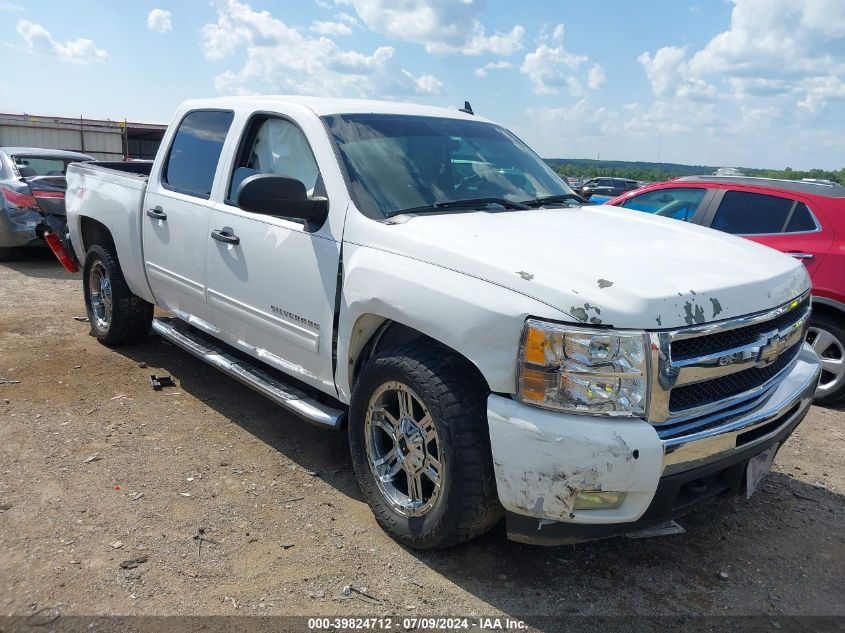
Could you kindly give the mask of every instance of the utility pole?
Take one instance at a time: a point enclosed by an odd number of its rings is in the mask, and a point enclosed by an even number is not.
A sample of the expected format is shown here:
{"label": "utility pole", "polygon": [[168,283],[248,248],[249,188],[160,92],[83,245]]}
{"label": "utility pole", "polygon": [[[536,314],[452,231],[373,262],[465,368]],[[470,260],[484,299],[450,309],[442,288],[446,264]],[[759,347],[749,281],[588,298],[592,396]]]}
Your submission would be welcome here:
{"label": "utility pole", "polygon": [[600,175],[599,174],[599,169],[600,153],[597,153],[596,166],[596,176]]}

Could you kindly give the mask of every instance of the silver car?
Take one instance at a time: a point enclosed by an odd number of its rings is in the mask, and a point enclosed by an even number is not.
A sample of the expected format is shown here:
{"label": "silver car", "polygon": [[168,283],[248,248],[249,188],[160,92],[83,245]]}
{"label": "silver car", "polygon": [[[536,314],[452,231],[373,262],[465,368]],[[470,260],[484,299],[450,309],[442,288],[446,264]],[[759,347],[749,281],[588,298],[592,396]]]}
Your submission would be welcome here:
{"label": "silver car", "polygon": [[0,151],[0,262],[12,259],[19,250],[25,247],[44,246],[44,242],[38,234],[37,229],[43,218],[42,214],[64,216],[64,198],[66,186],[65,173],[69,163],[93,161],[93,157],[82,153],[51,149],[16,147],[2,147]]}

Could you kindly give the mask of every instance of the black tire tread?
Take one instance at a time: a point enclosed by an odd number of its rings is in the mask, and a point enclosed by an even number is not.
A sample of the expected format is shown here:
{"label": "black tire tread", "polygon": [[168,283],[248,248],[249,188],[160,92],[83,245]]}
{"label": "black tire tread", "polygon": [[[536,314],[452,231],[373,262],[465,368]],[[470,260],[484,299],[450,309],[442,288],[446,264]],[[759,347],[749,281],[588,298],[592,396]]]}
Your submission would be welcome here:
{"label": "black tire tread", "polygon": [[[154,305],[132,293],[127,284],[116,256],[111,247],[95,244],[89,248],[85,261],[83,276],[88,316],[92,324],[92,334],[102,343],[109,346],[119,346],[140,342],[148,336],[152,324]],[[112,318],[107,332],[100,332],[93,325],[93,315],[88,300],[88,279],[91,266],[98,259],[102,262],[108,273],[112,291]]]}
{"label": "black tire tread", "polygon": [[[475,368],[444,346],[427,340],[423,343],[412,343],[378,353],[360,373],[353,394],[353,411],[362,407],[365,411],[370,393],[361,393],[359,388],[369,369],[387,368],[410,378],[411,386],[426,403],[437,421],[439,434],[448,425],[453,448],[460,452],[460,481],[456,481],[458,493],[443,497],[446,503],[441,522],[425,535],[410,536],[397,530],[398,523],[404,519],[383,503],[375,482],[358,474],[359,482],[380,525],[394,538],[411,547],[422,549],[437,549],[449,547],[476,537],[490,529],[501,519],[503,512],[497,495],[486,415],[487,387]],[[369,473],[369,466],[359,459],[366,459],[365,450],[361,445],[357,461],[355,453],[356,440],[350,423],[350,441],[357,473],[362,466]],[[452,464],[452,472],[456,471],[456,464]],[[357,398],[365,401],[356,403]]]}

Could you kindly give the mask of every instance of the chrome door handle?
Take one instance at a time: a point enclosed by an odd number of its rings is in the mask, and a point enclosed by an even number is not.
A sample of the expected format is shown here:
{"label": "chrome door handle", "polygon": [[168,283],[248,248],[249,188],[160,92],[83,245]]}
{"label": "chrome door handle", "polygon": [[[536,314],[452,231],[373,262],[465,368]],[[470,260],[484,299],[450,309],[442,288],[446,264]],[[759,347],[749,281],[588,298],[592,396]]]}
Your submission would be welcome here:
{"label": "chrome door handle", "polygon": [[211,236],[214,240],[229,244],[238,245],[240,242],[240,238],[232,233],[221,230],[214,230],[211,232]]}
{"label": "chrome door handle", "polygon": [[788,254],[797,259],[806,260],[811,260],[815,257],[813,254],[801,252],[788,252]]}
{"label": "chrome door handle", "polygon": [[155,207],[146,211],[146,215],[151,218],[166,221],[167,215],[160,206]]}

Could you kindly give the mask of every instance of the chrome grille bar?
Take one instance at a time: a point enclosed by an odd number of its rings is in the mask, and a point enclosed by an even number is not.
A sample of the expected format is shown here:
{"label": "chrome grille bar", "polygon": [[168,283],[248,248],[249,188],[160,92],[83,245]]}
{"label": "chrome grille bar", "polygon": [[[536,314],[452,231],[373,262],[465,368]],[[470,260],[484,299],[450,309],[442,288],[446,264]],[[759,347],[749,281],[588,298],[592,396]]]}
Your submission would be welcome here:
{"label": "chrome grille bar", "polygon": [[[656,425],[674,424],[702,418],[701,424],[709,424],[723,412],[723,417],[731,415],[729,408],[745,401],[757,398],[776,385],[794,362],[794,357],[775,376],[763,375],[765,381],[740,393],[672,411],[670,404],[673,389],[700,383],[705,391],[708,382],[752,369],[770,367],[783,353],[789,353],[796,357],[809,323],[810,307],[807,293],[770,311],[724,321],[670,331],[649,332],[651,347],[651,369],[652,377],[648,420]],[[694,347],[703,351],[696,355],[673,359],[673,343],[681,340],[688,341],[695,338],[701,339]],[[717,346],[734,337],[720,336],[725,332],[732,332],[740,337],[743,333],[742,328],[753,338],[752,342],[721,349]],[[771,322],[772,328],[764,327]],[[757,372],[765,375],[771,372]],[[713,384],[719,385],[723,380]]]}

